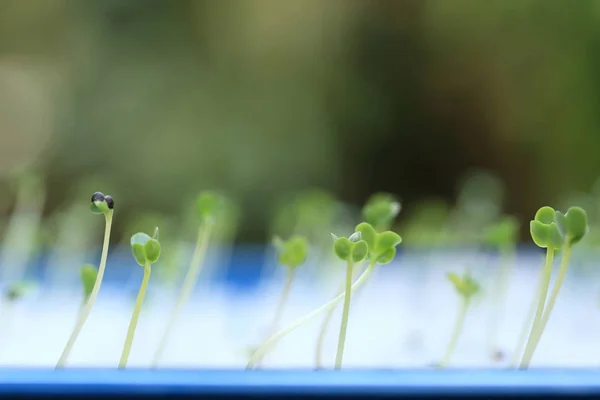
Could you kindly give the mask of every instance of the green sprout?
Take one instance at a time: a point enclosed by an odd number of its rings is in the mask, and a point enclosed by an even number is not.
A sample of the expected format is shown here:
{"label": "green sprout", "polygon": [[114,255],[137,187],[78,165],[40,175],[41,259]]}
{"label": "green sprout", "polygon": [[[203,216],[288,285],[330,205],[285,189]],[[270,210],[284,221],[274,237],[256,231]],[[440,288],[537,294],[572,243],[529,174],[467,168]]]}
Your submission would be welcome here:
{"label": "green sprout", "polygon": [[458,315],[444,356],[438,367],[443,368],[448,364],[455,349],[463,329],[464,324],[469,307],[474,296],[480,292],[480,286],[471,276],[468,272],[465,272],[462,277],[454,273],[448,273],[447,277],[454,287],[456,291],[461,298]]}
{"label": "green sprout", "polygon": [[338,258],[339,258],[347,263],[344,299],[342,318],[338,340],[338,344],[335,362],[335,369],[340,369],[342,365],[343,356],[347,332],[352,290],[352,279],[354,264],[359,263],[365,259],[368,253],[369,249],[367,242],[361,239],[361,232],[355,232],[349,238],[341,237],[334,240],[334,251]]}
{"label": "green sprout", "polygon": [[56,368],[60,368],[64,367],[72,349],[90,313],[100,289],[105,270],[108,253],[111,229],[114,210],[114,201],[111,196],[102,194],[101,192],[97,192],[92,195],[91,199],[90,210],[96,214],[103,214],[105,217],[105,230],[102,250],[100,263],[96,280],[85,305],[79,315],[73,331],[57,363]]}
{"label": "green sprout", "polygon": [[334,251],[337,256],[352,265],[366,258],[369,260],[368,268],[352,283],[351,267],[347,268],[345,291],[328,302],[300,318],[293,323],[275,333],[254,351],[247,365],[247,369],[253,369],[258,359],[259,360],[285,336],[321,314],[335,308],[340,302],[345,301],[345,322],[342,322],[338,344],[338,352],[336,366],[341,365],[341,359],[345,342],[345,331],[347,327],[350,299],[351,294],[366,282],[377,264],[387,264],[393,260],[396,252],[395,247],[403,241],[400,236],[393,232],[389,231],[378,233],[369,223],[360,223],[355,229],[355,233],[348,238],[339,238],[334,235]]}
{"label": "green sprout", "polygon": [[134,338],[137,325],[142,306],[151,274],[151,265],[157,262],[160,256],[161,250],[161,246],[158,240],[159,231],[157,227],[152,237],[144,233],[137,233],[132,236],[130,241],[133,255],[137,263],[144,268],[143,279],[138,294],[128,329],[125,342],[119,364],[119,369],[123,369],[126,367]]}
{"label": "green sprout", "polygon": [[378,231],[390,229],[392,223],[397,216],[401,209],[401,205],[393,195],[386,193],[376,193],[369,198],[362,209],[363,220],[370,224]]}
{"label": "green sprout", "polygon": [[[285,241],[278,237],[273,238],[273,243],[277,251],[279,264],[286,267],[287,271],[285,284],[280,296],[274,317],[267,332],[267,338],[271,336],[275,332],[279,325],[290,294],[295,274],[297,267],[305,263],[307,257],[309,245],[307,239],[302,236],[296,235]],[[255,363],[259,364],[262,360],[262,357]]]}
{"label": "green sprout", "polygon": [[[370,221],[370,225],[374,225],[382,229],[388,229],[396,218],[401,209],[400,203],[396,201],[395,197],[390,194],[384,193],[377,193],[369,198],[363,207],[362,213],[365,220]],[[335,313],[335,308],[331,308],[323,320],[320,328],[316,343],[315,356],[316,369],[320,369],[323,365],[322,358],[325,339],[328,327]],[[344,283],[339,291],[339,294],[344,294],[346,287]]]}
{"label": "green sprout", "polygon": [[497,348],[496,339],[498,328],[503,316],[503,311],[508,285],[514,264],[514,260],[516,253],[516,246],[518,239],[520,225],[517,218],[509,215],[501,217],[497,221],[486,228],[483,235],[483,240],[485,244],[497,250],[500,256],[500,267],[497,279],[494,280],[493,297],[493,312],[491,313],[488,328],[488,345],[493,358],[497,358],[502,352]]}
{"label": "green sprout", "polygon": [[[531,221],[530,228],[532,239],[537,246],[547,249],[547,257],[536,292],[536,310],[522,360],[520,364],[520,369],[527,369],[538,345],[555,304],[568,268],[573,246],[581,241],[588,231],[588,221],[586,211],[579,207],[572,207],[564,214],[547,206],[540,208],[536,214],[535,219]],[[550,281],[554,252],[563,248],[558,274],[547,303],[546,299]]]}
{"label": "green sprout", "polygon": [[200,194],[196,199],[195,205],[197,214],[200,218],[196,242],[192,257],[177,300],[164,331],[154,356],[152,363],[153,368],[157,367],[165,351],[171,333],[184,306],[188,301],[197,280],[205,259],[210,239],[217,220],[220,221],[223,214],[223,210],[227,209],[228,203],[225,197],[213,191],[207,191]]}

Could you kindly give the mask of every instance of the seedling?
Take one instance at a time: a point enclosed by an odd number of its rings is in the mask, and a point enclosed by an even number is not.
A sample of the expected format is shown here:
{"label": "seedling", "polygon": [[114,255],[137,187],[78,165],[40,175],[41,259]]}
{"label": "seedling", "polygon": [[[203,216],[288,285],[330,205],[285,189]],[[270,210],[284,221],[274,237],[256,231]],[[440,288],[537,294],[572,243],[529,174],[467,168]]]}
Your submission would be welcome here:
{"label": "seedling", "polygon": [[[295,274],[297,267],[305,263],[308,252],[308,242],[304,236],[296,235],[285,241],[278,237],[274,238],[273,243],[277,251],[279,264],[285,267],[287,271],[285,284],[280,296],[274,317],[267,332],[267,338],[271,336],[276,330],[279,325],[290,294]],[[261,359],[256,362],[259,364]]]}
{"label": "seedling", "polygon": [[[520,366],[521,369],[527,369],[538,345],[551,313],[554,307],[568,268],[573,246],[581,241],[588,231],[587,213],[581,207],[572,207],[564,214],[549,207],[542,207],[538,212],[530,225],[532,238],[536,245],[547,249],[547,254],[552,254],[546,261],[541,278],[539,298],[537,300],[536,312],[530,334]],[[546,305],[546,299],[552,270],[553,252],[562,248],[563,250],[558,274],[551,293]]]}
{"label": "seedling", "polygon": [[397,216],[401,209],[401,205],[393,195],[386,193],[376,193],[369,198],[362,209],[362,214],[364,221],[372,225],[377,232],[390,229],[392,223]]}
{"label": "seedling", "polygon": [[215,192],[209,191],[200,194],[195,201],[197,215],[199,215],[200,220],[195,247],[192,258],[179,295],[156,351],[152,363],[153,368],[157,367],[163,355],[171,333],[184,306],[188,301],[196,282],[205,259],[208,246],[215,224],[226,204],[226,199],[221,195]]}
{"label": "seedling", "polygon": [[354,264],[359,263],[365,259],[368,253],[369,248],[367,242],[361,239],[361,232],[356,232],[348,238],[342,237],[336,238],[334,244],[334,251],[338,258],[347,262],[343,310],[335,363],[335,369],[341,369],[347,332],[351,298],[352,290],[352,275]]}
{"label": "seedling", "polygon": [[[274,334],[255,350],[248,363],[247,369],[252,369],[255,365],[256,361],[260,359],[280,341],[285,336],[321,314],[330,310],[346,299],[348,305],[344,313],[346,322],[342,322],[340,330],[340,338],[345,335],[342,331],[346,329],[349,310],[349,301],[351,294],[366,282],[377,264],[387,264],[392,261],[396,253],[395,247],[402,242],[401,237],[395,233],[390,231],[383,232],[378,234],[369,223],[361,223],[355,228],[355,233],[348,238],[339,238],[334,235],[334,253],[349,264],[353,264],[368,257],[369,262],[368,266],[355,282],[351,283],[351,273],[350,279],[346,279],[346,289],[344,292],[325,304],[310,312]],[[338,342],[338,353],[343,354],[343,343]],[[347,281],[350,281],[350,288],[347,287]],[[365,242],[367,247],[365,253],[365,245],[361,242]],[[336,359],[341,358],[336,354]],[[350,295],[346,298],[346,292]],[[335,365],[341,365],[341,361]]]}
{"label": "seedling", "polygon": [[490,353],[493,359],[497,361],[498,355],[503,353],[497,348],[496,339],[499,324],[501,323],[503,315],[503,311],[508,285],[513,267],[519,230],[519,220],[513,216],[504,216],[495,223],[489,226],[484,233],[484,243],[494,248],[498,251],[500,258],[500,267],[498,275],[494,280],[493,299],[493,311],[490,316],[490,322],[488,326],[488,344],[490,349]]}
{"label": "seedling", "polygon": [[101,192],[97,192],[92,195],[91,199],[90,210],[95,214],[103,214],[105,217],[105,230],[101,258],[97,276],[94,285],[85,305],[79,315],[74,329],[57,363],[56,368],[60,368],[64,367],[72,349],[77,339],[79,334],[85,323],[93,306],[100,289],[105,270],[109,246],[111,228],[114,211],[114,201],[111,196],[102,194]]}
{"label": "seedling", "polygon": [[[393,195],[385,193],[377,193],[369,198],[363,207],[362,212],[364,218],[373,226],[377,226],[381,229],[389,229],[394,220],[402,208],[400,204]],[[320,328],[316,343],[315,358],[316,369],[322,368],[322,357],[325,338],[329,324],[335,312],[335,308],[331,308],[328,312],[323,321]],[[338,293],[343,294],[346,288],[344,283]]]}
{"label": "seedling", "polygon": [[447,277],[454,287],[460,298],[459,312],[444,356],[438,367],[443,368],[448,364],[455,349],[463,329],[464,324],[471,301],[476,294],[480,292],[480,286],[471,276],[467,271],[462,277],[454,273],[449,273]]}
{"label": "seedling", "polygon": [[127,364],[142,306],[151,274],[151,265],[157,262],[160,256],[161,250],[161,246],[158,239],[159,229],[156,228],[152,237],[144,233],[137,233],[132,236],[130,242],[133,255],[137,263],[144,268],[143,279],[138,294],[128,329],[125,342],[119,364],[119,369],[124,369]]}

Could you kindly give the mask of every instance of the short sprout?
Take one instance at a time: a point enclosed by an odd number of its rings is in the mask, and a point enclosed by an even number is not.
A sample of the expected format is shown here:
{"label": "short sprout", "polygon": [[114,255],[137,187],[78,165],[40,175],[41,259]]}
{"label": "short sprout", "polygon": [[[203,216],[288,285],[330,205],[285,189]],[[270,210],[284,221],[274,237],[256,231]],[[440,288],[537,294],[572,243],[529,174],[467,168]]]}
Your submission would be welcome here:
{"label": "short sprout", "polygon": [[97,268],[90,264],[86,264],[81,267],[80,274],[84,295],[84,301],[87,301],[91,294],[97,278],[98,272]]}
{"label": "short sprout", "polygon": [[498,247],[502,247],[515,244],[518,239],[520,225],[519,221],[515,216],[507,215],[500,218],[500,219],[488,227],[487,228],[484,233],[484,242],[489,245]]}
{"label": "short sprout", "polygon": [[[141,266],[145,266],[147,263],[152,264],[157,262],[160,256],[161,248],[159,241],[140,231],[132,236],[130,241],[133,255],[137,263]],[[157,238],[158,236],[158,228],[154,231]]]}
{"label": "short sprout", "polygon": [[108,195],[104,195],[104,194],[100,192],[96,192],[92,195],[91,200],[90,209],[93,213],[98,214],[105,214],[114,208],[114,201],[112,197]]}
{"label": "short sprout", "polygon": [[536,214],[534,219],[530,223],[530,232],[533,240],[536,245],[542,248],[550,248],[558,250],[563,246],[563,238],[558,226],[555,221],[555,216],[556,212],[552,207],[545,206],[540,208]]}
{"label": "short sprout", "polygon": [[395,256],[396,252],[396,247],[402,242],[402,238],[394,232],[388,231],[377,233],[371,224],[364,222],[357,225],[355,229],[356,232],[360,232],[362,239],[368,244],[368,258],[379,264],[387,264],[391,262]]}
{"label": "short sprout", "polygon": [[466,300],[469,300],[478,293],[480,292],[480,285],[473,279],[469,273],[464,273],[462,277],[452,272],[447,274],[447,277],[453,285],[458,294]]}
{"label": "short sprout", "polygon": [[302,264],[306,261],[309,246],[306,238],[302,236],[296,235],[285,241],[278,237],[273,238],[273,242],[276,248],[278,255],[278,259],[280,264],[290,268],[294,268]]}
{"label": "short sprout", "polygon": [[393,195],[386,193],[376,193],[370,197],[362,209],[362,213],[364,220],[373,226],[379,229],[386,229],[397,216],[401,209],[401,205]]}

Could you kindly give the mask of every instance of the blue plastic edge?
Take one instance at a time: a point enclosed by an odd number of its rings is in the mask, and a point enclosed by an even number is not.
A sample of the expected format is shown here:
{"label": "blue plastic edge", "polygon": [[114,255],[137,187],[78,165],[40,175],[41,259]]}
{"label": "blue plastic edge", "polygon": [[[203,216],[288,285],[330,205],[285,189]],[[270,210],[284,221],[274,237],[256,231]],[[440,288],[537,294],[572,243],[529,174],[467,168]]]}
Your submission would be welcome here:
{"label": "blue plastic edge", "polygon": [[600,394],[600,371],[590,370],[534,370],[526,371],[462,370],[433,371],[429,370],[361,371],[354,370],[338,371],[270,371],[158,370],[67,369],[61,370],[16,369],[0,369],[0,395],[13,394],[99,394],[154,395],[169,394],[192,395],[276,395],[294,394],[301,395],[457,395],[465,394],[474,395],[496,394],[513,395],[563,394],[567,395]]}

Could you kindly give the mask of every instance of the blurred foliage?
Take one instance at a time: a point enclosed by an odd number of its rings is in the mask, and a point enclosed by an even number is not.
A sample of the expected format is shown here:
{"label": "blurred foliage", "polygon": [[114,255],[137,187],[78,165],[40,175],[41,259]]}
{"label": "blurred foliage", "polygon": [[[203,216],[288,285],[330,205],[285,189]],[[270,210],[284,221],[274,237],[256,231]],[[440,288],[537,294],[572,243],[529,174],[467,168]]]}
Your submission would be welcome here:
{"label": "blurred foliage", "polygon": [[[443,242],[461,237],[455,233],[494,222],[500,213],[517,214],[526,222],[541,205],[570,193],[588,193],[600,170],[600,81],[596,72],[600,66],[600,2],[593,0],[563,1],[529,0],[482,1],[478,0],[421,0],[387,1],[346,0],[287,2],[268,0],[225,2],[201,0],[79,0],[33,1],[7,0],[0,2],[0,133],[0,213],[9,216],[16,201],[9,184],[15,171],[32,166],[42,172],[47,189],[44,211],[47,216],[98,189],[115,197],[115,240],[126,240],[141,214],[160,215],[178,226],[185,222],[188,200],[202,190],[220,188],[240,205],[230,229],[246,241],[268,241],[268,230],[311,235],[300,225],[295,232],[284,223],[269,224],[286,194],[296,194],[318,187],[349,204],[361,204],[371,193],[386,191],[402,198],[402,224],[413,233],[404,235],[407,245],[424,236],[421,220],[430,224],[429,232]],[[464,192],[455,192],[455,183],[474,166],[493,172],[504,185],[497,193],[493,182],[483,191],[489,198],[468,194],[476,203],[464,203]],[[317,223],[331,226],[331,209],[323,209]],[[95,186],[77,196],[82,185]],[[53,241],[46,231],[39,240]],[[154,228],[142,222],[142,231]],[[591,224],[600,222],[590,213]]]}

